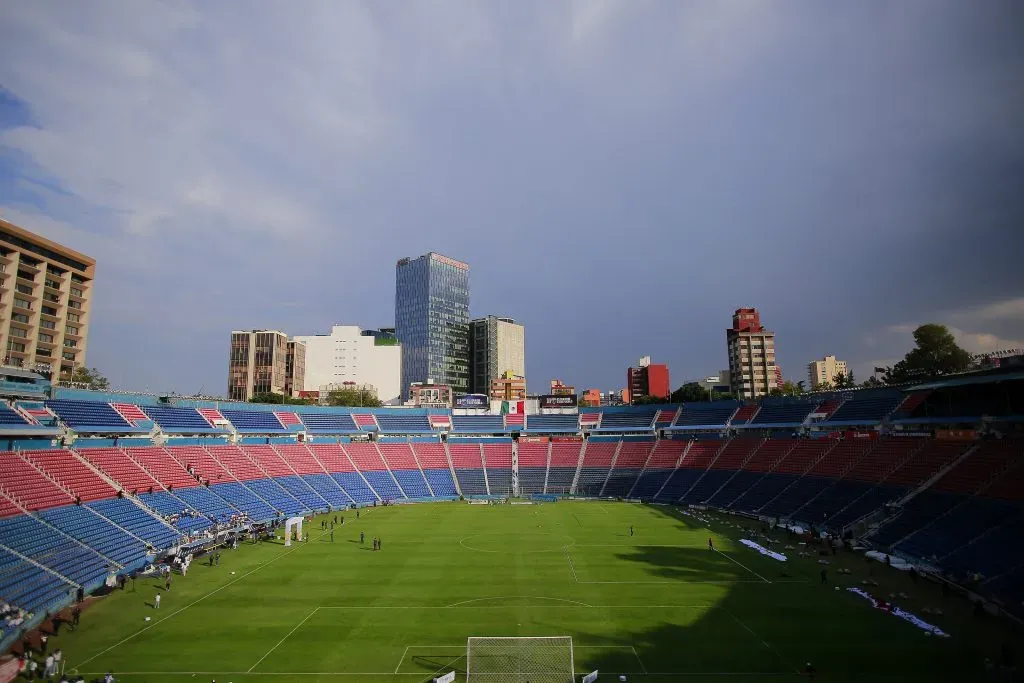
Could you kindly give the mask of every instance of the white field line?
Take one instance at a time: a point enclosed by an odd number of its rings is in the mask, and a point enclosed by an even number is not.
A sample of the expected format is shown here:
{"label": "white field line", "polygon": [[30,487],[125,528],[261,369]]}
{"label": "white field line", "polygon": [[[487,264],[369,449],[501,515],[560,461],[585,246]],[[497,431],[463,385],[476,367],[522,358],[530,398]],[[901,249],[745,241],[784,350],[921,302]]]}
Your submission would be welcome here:
{"label": "white field line", "polygon": [[406,646],[400,659],[394,670],[394,674],[398,674],[400,668],[408,651],[411,646]]}
{"label": "white field line", "polygon": [[248,672],[252,672],[262,661],[281,645],[312,616],[319,610],[319,607],[315,608],[308,614],[293,628],[283,637],[254,664],[249,668]]}
{"label": "white field line", "polygon": [[565,556],[567,557],[570,567],[572,576],[575,582],[579,582],[574,566],[571,556],[568,550],[566,548],[565,552]]}
{"label": "white field line", "polygon": [[723,552],[715,548],[715,552],[725,557],[748,572],[756,576],[764,582],[770,584],[771,582],[756,572],[750,569],[735,559]]}
{"label": "white field line", "polygon": [[542,596],[495,596],[489,597],[475,598],[458,602],[445,606],[445,608],[453,608],[475,602],[479,602],[487,600],[516,599],[532,599],[547,600],[568,603],[585,607],[591,607],[588,603],[567,599]]}
{"label": "white field line", "polygon": [[629,646],[637,660],[640,665],[641,669],[646,676],[648,674],[646,667],[643,663],[635,647],[633,646]]}
{"label": "white field line", "polygon": [[[306,543],[301,543],[289,550],[267,561],[253,569],[202,596],[173,612],[166,617],[147,626],[126,637],[112,645],[82,661],[78,666],[83,666],[112,650],[142,634],[169,619],[170,619],[198,603],[246,578],[282,558],[306,546]],[[318,538],[322,538],[323,534]]]}

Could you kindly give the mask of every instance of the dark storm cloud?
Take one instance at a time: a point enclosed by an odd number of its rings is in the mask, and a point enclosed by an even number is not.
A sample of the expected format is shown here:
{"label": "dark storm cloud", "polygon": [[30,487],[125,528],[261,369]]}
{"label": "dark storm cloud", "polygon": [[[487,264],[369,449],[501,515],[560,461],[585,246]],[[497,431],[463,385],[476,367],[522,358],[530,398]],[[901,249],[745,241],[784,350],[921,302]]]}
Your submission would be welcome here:
{"label": "dark storm cloud", "polygon": [[[646,353],[670,363],[676,381],[725,367],[724,332],[734,307],[755,305],[778,335],[779,359],[788,377],[799,379],[808,360],[832,352],[861,368],[906,351],[908,323],[947,321],[971,344],[1024,339],[1024,323],[1013,300],[1024,295],[1019,267],[1024,151],[1024,20],[1019,3],[681,3],[595,2],[439,3],[401,11],[346,3],[311,4],[299,14],[269,4],[243,17],[203,5],[110,7],[76,18],[38,4],[5,10],[0,81],[27,108],[0,128],[5,164],[0,199],[13,220],[69,242],[101,260],[90,359],[124,386],[187,390],[222,384],[227,333],[232,327],[275,326],[296,334],[323,331],[336,321],[374,327],[393,322],[394,260],[434,249],[472,263],[472,313],[511,315],[527,324],[529,378],[536,389],[554,376],[581,386],[619,387],[627,365]],[[187,345],[164,342],[167,325],[190,332]],[[23,180],[55,177],[59,192]]]}

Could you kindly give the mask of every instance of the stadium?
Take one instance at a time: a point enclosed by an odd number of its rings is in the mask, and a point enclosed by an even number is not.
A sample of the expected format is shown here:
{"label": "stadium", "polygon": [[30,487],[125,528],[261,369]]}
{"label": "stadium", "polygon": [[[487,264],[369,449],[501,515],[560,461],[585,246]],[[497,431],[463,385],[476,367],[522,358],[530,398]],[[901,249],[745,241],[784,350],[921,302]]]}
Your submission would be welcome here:
{"label": "stadium", "polygon": [[48,387],[8,373],[4,387],[27,397],[0,405],[3,475],[0,479],[0,581],[4,649],[43,658],[59,648],[58,672],[70,680],[167,681],[432,681],[574,681],[597,671],[597,681],[761,681],[805,677],[827,680],[977,680],[1014,671],[1023,595],[1024,445],[1016,429],[1024,410],[1024,375],[987,371],[904,388],[860,389],[738,402],[541,410],[498,416],[484,409],[340,408],[188,400]]}

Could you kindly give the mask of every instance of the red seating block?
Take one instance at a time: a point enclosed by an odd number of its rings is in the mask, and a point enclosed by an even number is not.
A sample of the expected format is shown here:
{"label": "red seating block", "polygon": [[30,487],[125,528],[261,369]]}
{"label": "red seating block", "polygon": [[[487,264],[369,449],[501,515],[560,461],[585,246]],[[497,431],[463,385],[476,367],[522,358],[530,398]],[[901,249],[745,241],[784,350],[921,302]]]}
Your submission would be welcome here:
{"label": "red seating block", "polygon": [[518,447],[518,464],[520,468],[529,467],[546,467],[548,458],[549,447],[549,443],[547,439],[540,441],[523,441],[521,438]]}
{"label": "red seating block", "polygon": [[61,483],[84,501],[90,501],[113,497],[118,491],[71,452],[63,449],[56,450],[25,451],[21,454],[51,477]]}
{"label": "red seating block", "polygon": [[3,477],[0,481],[0,491],[21,503],[25,507],[32,511],[74,503],[74,498],[63,489],[45,476],[28,462],[12,452],[0,452],[0,469],[3,473]]}
{"label": "red seating block", "polygon": [[419,469],[411,447],[408,443],[380,443],[378,447],[386,462],[389,469],[394,470],[415,470]]}
{"label": "red seating block", "polygon": [[647,461],[654,444],[652,441],[637,442],[631,441],[624,441],[619,449],[618,456],[615,462],[615,469],[642,469]]}
{"label": "red seating block", "polygon": [[462,469],[482,469],[483,465],[480,444],[472,442],[468,443],[464,442],[449,442],[448,449],[451,455],[451,460],[454,467]]}
{"label": "red seating block", "polygon": [[176,488],[187,488],[200,485],[198,481],[164,449],[160,447],[146,447],[142,448],[126,448],[126,454],[145,469],[165,486],[172,486]]}
{"label": "red seating block", "polygon": [[151,487],[155,490],[163,490],[163,486],[156,479],[118,448],[84,448],[77,451],[79,455],[104,472],[107,476],[116,481],[126,490],[130,492],[134,490],[145,492]]}
{"label": "red seating block", "polygon": [[311,444],[310,448],[313,454],[322,464],[328,472],[354,472],[355,468],[342,448],[339,443],[329,443],[325,444]]}
{"label": "red seating block", "polygon": [[325,470],[318,460],[316,459],[308,448],[306,444],[283,444],[273,446],[286,462],[300,475],[313,474],[324,474]]}
{"label": "red seating block", "polygon": [[249,459],[241,449],[233,445],[211,446],[206,450],[229,471],[233,477],[241,481],[267,478],[266,474],[254,463]]}
{"label": "red seating block", "polygon": [[350,442],[342,445],[343,450],[347,452],[352,462],[359,471],[378,471],[387,469],[385,464],[375,444],[363,442]]}
{"label": "red seating block", "polygon": [[741,469],[743,464],[762,443],[764,439],[745,437],[738,437],[730,440],[721,451],[719,455],[711,465],[711,469],[736,471]]}

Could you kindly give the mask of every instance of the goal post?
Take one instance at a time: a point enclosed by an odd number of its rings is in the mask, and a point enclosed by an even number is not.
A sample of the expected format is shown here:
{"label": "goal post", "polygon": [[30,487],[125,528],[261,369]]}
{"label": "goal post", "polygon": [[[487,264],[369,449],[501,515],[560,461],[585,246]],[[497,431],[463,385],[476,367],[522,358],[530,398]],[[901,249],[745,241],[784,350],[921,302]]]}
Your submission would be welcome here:
{"label": "goal post", "polygon": [[552,636],[548,637],[469,637],[467,643],[466,666],[466,683],[574,683],[574,667],[572,638],[568,636]]}

